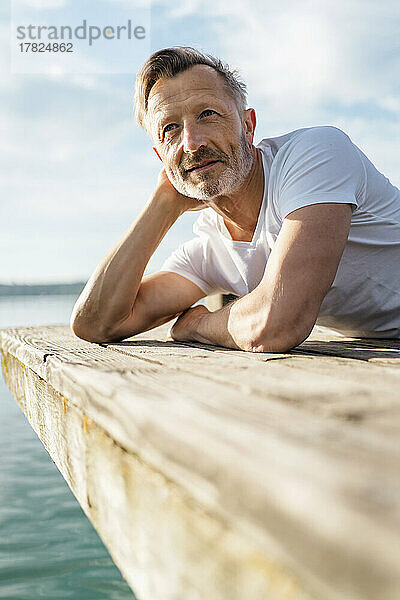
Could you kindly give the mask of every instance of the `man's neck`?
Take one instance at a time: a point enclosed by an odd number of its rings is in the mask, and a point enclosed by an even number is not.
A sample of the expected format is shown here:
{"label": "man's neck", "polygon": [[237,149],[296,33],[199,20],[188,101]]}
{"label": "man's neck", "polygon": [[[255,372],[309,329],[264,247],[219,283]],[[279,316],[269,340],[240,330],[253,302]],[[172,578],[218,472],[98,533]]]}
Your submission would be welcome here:
{"label": "man's neck", "polygon": [[209,204],[216,212],[222,216],[225,224],[232,238],[239,241],[251,241],[256,227],[264,192],[264,173],[261,150],[253,146],[254,158],[252,167],[243,184],[238,191],[228,196],[221,196],[214,199]]}

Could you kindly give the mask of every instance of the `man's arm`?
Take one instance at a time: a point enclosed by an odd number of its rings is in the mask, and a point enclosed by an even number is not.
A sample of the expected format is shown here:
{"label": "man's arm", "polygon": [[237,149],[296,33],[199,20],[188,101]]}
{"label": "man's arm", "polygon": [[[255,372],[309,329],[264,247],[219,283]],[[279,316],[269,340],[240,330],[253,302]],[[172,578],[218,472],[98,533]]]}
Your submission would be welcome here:
{"label": "man's arm", "polygon": [[171,336],[177,340],[191,340],[256,352],[283,352],[302,342],[310,333],[316,321],[321,304],[335,277],[350,229],[351,209],[350,204],[324,203],[304,207],[294,211],[285,218],[279,235],[269,258],[263,278],[254,291],[211,314],[202,307],[194,307],[179,317],[171,330]]}
{"label": "man's arm", "polygon": [[157,187],[140,215],[124,235],[99,264],[90,278],[75,305],[71,317],[71,328],[77,336],[88,341],[97,342],[113,341],[150,329],[171,319],[205,295],[198,286],[178,274],[164,272],[151,275],[143,278],[144,271],[150,258],[169,229],[184,211],[197,209],[199,203],[178,193],[169,181],[163,169]]}

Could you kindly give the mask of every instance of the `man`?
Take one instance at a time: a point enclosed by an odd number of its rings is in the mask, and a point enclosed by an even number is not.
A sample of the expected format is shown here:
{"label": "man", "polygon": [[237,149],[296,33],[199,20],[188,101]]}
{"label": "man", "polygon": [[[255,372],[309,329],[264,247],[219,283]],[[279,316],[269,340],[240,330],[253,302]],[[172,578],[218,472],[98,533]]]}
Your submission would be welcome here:
{"label": "man", "polygon": [[[174,340],[190,340],[256,352],[281,352],[301,343],[317,322],[352,336],[400,338],[400,193],[373,165],[342,131],[333,127],[305,128],[253,145],[256,118],[254,109],[246,107],[245,85],[222,62],[188,47],[164,49],[152,55],[143,66],[136,80],[136,117],[152,139],[156,153],[163,164],[156,188],[141,214],[96,269],[76,303],[71,319],[72,330],[80,337],[93,342],[115,341],[150,329],[179,316],[170,332]],[[147,263],[168,230],[185,211],[201,210],[193,230],[198,236],[180,246],[157,273],[142,277]],[[201,298],[217,291],[236,294],[240,298],[213,313],[201,305],[191,307]]]}

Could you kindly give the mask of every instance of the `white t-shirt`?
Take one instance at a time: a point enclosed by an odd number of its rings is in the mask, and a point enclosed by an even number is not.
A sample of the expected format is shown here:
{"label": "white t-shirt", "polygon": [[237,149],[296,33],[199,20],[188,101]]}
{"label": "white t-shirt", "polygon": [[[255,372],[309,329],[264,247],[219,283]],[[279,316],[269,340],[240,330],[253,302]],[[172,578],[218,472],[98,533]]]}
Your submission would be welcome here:
{"label": "white t-shirt", "polygon": [[221,217],[211,208],[203,209],[193,227],[196,237],[182,244],[162,265],[161,270],[178,273],[198,285],[206,295],[221,292],[242,296],[252,291],[261,280],[270,254],[285,218],[289,213],[301,207],[324,202],[350,203],[352,207],[351,228],[335,279],[321,306],[317,323],[350,336],[400,338],[400,192],[371,162],[343,131],[329,125],[296,130],[280,137],[263,139],[257,146],[262,152],[265,183],[263,199],[252,242],[233,241]]}

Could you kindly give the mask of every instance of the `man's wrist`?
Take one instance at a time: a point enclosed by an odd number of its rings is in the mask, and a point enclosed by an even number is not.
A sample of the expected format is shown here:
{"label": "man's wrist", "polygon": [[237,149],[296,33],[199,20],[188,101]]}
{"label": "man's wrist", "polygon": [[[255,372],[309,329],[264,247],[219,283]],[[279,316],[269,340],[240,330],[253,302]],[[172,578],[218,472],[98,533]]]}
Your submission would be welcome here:
{"label": "man's wrist", "polygon": [[159,207],[164,213],[169,215],[174,222],[183,212],[176,199],[172,199],[169,194],[162,191],[156,190],[152,195],[150,199],[150,204]]}
{"label": "man's wrist", "polygon": [[191,332],[192,339],[197,342],[223,346],[236,349],[240,347],[236,344],[228,330],[228,323],[230,308],[226,306],[214,312],[208,311],[198,315],[196,315],[196,319],[193,324],[193,328]]}
{"label": "man's wrist", "polygon": [[207,329],[205,320],[208,320],[211,313],[208,311],[203,313],[196,315],[190,332],[190,336],[192,340],[201,343],[205,343],[210,344],[210,341],[208,337],[205,337]]}

